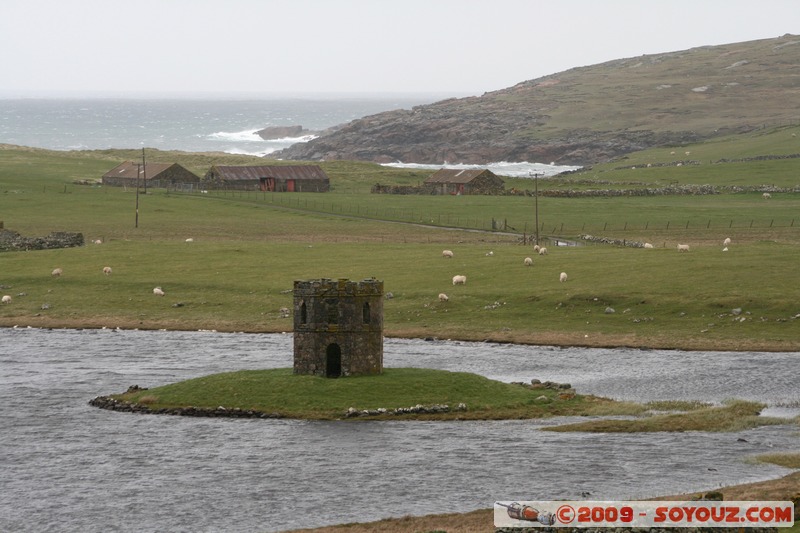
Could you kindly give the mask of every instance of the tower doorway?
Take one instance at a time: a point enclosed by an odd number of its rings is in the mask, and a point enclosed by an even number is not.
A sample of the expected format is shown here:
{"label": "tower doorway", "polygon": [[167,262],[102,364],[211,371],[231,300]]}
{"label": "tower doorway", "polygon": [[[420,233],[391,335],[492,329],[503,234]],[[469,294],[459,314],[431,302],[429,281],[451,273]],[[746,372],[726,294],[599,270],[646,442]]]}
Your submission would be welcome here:
{"label": "tower doorway", "polygon": [[341,355],[341,349],[339,345],[335,343],[331,343],[326,350],[326,366],[325,373],[326,377],[332,378],[340,377],[342,372]]}

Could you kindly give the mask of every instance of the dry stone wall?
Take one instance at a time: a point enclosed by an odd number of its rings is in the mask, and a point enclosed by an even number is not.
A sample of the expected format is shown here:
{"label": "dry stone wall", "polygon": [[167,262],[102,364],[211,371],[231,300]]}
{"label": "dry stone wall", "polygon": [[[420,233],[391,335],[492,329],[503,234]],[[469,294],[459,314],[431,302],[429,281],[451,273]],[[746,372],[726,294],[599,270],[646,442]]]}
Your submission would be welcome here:
{"label": "dry stone wall", "polygon": [[84,246],[84,238],[82,233],[57,232],[53,232],[44,237],[24,237],[14,231],[0,229],[0,251],[19,251],[53,249]]}

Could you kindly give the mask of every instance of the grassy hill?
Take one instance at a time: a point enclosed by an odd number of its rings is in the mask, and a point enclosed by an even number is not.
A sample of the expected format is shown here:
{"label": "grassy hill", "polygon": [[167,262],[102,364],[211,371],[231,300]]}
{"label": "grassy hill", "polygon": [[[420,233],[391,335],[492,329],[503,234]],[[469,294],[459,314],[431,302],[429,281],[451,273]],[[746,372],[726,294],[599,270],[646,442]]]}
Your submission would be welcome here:
{"label": "grassy hill", "polygon": [[279,153],[281,158],[322,160],[349,159],[427,163],[485,163],[495,161],[557,161],[567,164],[588,164],[608,160],[639,149],[701,141],[760,128],[800,124],[800,113],[794,103],[800,96],[800,37],[786,34],[782,37],[627,58],[576,68],[527,81],[477,97],[452,99],[403,110],[387,112],[360,119],[311,142],[293,146]]}

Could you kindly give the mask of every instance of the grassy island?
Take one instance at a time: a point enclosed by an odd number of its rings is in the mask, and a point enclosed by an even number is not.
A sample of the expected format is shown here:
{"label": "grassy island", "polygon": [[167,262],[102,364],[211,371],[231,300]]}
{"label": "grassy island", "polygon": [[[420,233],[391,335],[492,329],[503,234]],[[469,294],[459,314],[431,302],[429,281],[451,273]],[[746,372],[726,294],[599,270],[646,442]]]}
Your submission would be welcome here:
{"label": "grassy island", "polygon": [[415,368],[389,368],[379,375],[367,375],[332,379],[307,375],[295,375],[290,368],[261,370],[248,370],[210,375],[149,389],[133,387],[124,393],[105,397],[110,403],[92,401],[98,406],[143,412],[197,416],[217,416],[290,418],[314,420],[353,418],[375,420],[409,419],[422,420],[484,420],[544,418],[556,416],[589,416],[628,415],[636,418],[621,420],[597,419],[547,428],[554,431],[619,432],[687,431],[736,431],[763,425],[800,423],[800,416],[796,420],[758,416],[764,405],[756,402],[731,401],[720,407],[694,402],[656,402],[638,404],[579,394],[568,385],[548,382],[544,384],[504,383],[471,373]]}
{"label": "grassy island", "polygon": [[504,383],[469,373],[417,368],[386,368],[382,374],[331,379],[307,375],[295,375],[290,368],[253,370],[216,374],[149,389],[135,389],[111,397],[115,400],[143,406],[154,412],[176,408],[217,409],[249,411],[291,418],[326,420],[353,417],[375,419],[510,419],[537,418],[560,415],[597,414],[629,410],[631,405],[593,396],[577,395],[573,389]]}

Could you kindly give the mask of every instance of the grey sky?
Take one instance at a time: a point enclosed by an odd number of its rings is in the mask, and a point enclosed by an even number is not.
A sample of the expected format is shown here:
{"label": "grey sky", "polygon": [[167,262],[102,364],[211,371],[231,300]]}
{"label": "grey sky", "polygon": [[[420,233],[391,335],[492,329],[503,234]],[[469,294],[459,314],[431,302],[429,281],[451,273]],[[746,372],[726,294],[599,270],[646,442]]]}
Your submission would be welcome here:
{"label": "grey sky", "polygon": [[566,69],[621,58],[800,33],[800,10],[793,0],[398,0],[3,0],[0,4],[0,96],[34,96],[46,94],[109,94],[134,96],[149,93],[235,93],[297,95],[305,93],[406,93],[479,94]]}

